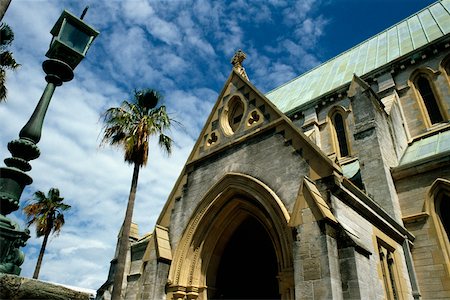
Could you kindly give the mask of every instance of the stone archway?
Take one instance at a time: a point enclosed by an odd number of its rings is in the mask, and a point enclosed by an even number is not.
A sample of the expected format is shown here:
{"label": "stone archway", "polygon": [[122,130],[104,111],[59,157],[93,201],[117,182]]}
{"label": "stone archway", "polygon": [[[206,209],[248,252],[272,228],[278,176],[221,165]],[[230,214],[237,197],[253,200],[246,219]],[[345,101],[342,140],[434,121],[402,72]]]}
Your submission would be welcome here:
{"label": "stone archway", "polygon": [[[225,176],[215,185],[210,190],[198,206],[187,226],[175,252],[174,259],[170,269],[167,293],[167,299],[196,299],[203,300],[216,298],[221,296],[221,292],[231,293],[230,289],[226,288],[231,279],[218,276],[218,271],[224,271],[222,263],[233,259],[225,257],[240,253],[245,256],[245,252],[254,251],[257,247],[248,243],[242,248],[236,247],[236,241],[245,237],[250,229],[256,230],[256,235],[264,244],[265,256],[272,256],[270,265],[272,270],[259,280],[273,280],[274,274],[277,280],[271,281],[277,286],[270,290],[271,295],[276,291],[281,299],[294,299],[294,283],[292,253],[292,231],[288,226],[289,214],[280,199],[263,183],[247,175],[233,173]],[[251,299],[251,294],[237,294],[230,296],[245,299]],[[252,272],[250,267],[246,265],[246,272]],[[254,267],[258,261],[253,261]]]}
{"label": "stone archway", "polygon": [[210,268],[207,274],[208,296],[209,299],[280,299],[279,286],[277,278],[278,274],[278,267],[276,254],[270,237],[267,231],[264,227],[256,218],[249,216],[238,226],[229,239],[223,249],[218,249],[221,255],[213,254],[221,258],[217,268]]}

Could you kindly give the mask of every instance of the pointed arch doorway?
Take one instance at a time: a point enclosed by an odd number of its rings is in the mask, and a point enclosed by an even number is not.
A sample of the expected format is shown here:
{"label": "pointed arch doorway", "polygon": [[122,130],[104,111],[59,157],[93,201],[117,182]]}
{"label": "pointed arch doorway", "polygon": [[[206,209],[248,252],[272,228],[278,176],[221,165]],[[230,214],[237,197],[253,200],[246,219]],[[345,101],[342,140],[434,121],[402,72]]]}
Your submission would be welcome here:
{"label": "pointed arch doorway", "polygon": [[256,218],[249,216],[238,226],[231,236],[223,249],[220,249],[220,261],[217,268],[213,268],[208,272],[216,272],[207,276],[209,290],[208,299],[280,299],[278,279],[278,267],[276,254],[270,237],[267,231],[264,227]]}
{"label": "pointed arch doorway", "polygon": [[167,299],[196,299],[200,300],[223,299],[294,299],[294,283],[292,250],[293,238],[292,229],[288,227],[289,215],[285,206],[275,193],[263,183],[247,175],[233,173],[225,176],[209,190],[205,197],[198,205],[186,227],[175,252],[174,259],[170,269],[167,288]]}

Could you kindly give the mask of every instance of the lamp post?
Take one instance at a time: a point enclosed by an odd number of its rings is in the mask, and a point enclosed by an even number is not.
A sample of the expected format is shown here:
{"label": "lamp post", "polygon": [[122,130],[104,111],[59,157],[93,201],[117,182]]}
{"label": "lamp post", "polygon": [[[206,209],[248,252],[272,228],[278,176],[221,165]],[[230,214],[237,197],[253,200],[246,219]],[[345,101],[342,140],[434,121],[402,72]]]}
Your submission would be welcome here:
{"label": "lamp post", "polygon": [[50,32],[53,37],[46,55],[48,59],[43,62],[42,66],[46,75],[45,79],[47,84],[43,93],[32,115],[29,120],[19,133],[19,138],[8,143],[8,149],[13,156],[4,160],[6,167],[0,167],[0,273],[5,273],[19,275],[21,270],[20,266],[24,260],[24,253],[18,248],[25,246],[26,242],[30,237],[28,229],[21,230],[18,225],[5,216],[19,209],[19,200],[25,186],[32,183],[32,179],[26,172],[31,170],[30,160],[38,158],[40,154],[37,144],[40,140],[44,118],[52,96],[56,87],[73,79],[73,71],[85,56],[91,44],[99,32],[84,22],[82,18],[86,12],[86,7],[80,19],[64,10]]}

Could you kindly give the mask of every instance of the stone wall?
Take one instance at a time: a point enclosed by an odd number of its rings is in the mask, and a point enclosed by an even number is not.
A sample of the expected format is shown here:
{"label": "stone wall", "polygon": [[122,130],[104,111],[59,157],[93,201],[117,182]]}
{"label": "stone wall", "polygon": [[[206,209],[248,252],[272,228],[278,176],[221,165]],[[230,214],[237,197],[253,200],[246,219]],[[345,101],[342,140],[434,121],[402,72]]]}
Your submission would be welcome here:
{"label": "stone wall", "polygon": [[[450,179],[450,165],[447,163],[426,172],[413,175],[397,180],[396,184],[403,216],[407,218],[405,221],[405,227],[415,235],[414,245],[411,250],[417,275],[417,278],[423,299],[446,299],[450,298],[450,268],[445,258],[446,250],[439,241],[440,235],[436,230],[436,226],[435,222],[438,221],[434,212],[426,212],[426,201],[430,199],[428,193],[433,182],[438,178]],[[431,215],[424,215],[420,218],[420,214],[424,212]],[[411,216],[418,216],[418,217],[410,219]]]}
{"label": "stone wall", "polygon": [[218,154],[198,164],[188,176],[187,185],[181,198],[175,204],[171,220],[170,236],[173,249],[175,248],[188,222],[193,215],[194,211],[209,189],[225,175],[230,172],[240,173],[249,175],[262,181],[274,191],[283,202],[287,209],[291,212],[298,193],[301,176],[309,174],[309,166],[289,145],[285,145],[283,137],[275,132],[270,132],[251,139],[229,150]]}
{"label": "stone wall", "polygon": [[397,285],[397,291],[403,295],[401,297],[412,298],[410,282],[403,251],[402,245],[383,233],[378,227],[337,197],[331,196],[332,204],[336,218],[342,225],[348,236],[352,238],[356,244],[354,247],[350,247],[341,241],[339,248],[339,260],[342,270],[341,272],[342,276],[343,294],[345,299],[384,299],[385,295],[383,284],[382,277],[379,271],[380,261],[378,247],[378,240],[389,243],[396,255],[396,272],[398,272]]}
{"label": "stone wall", "polygon": [[94,295],[87,293],[77,291],[58,285],[33,279],[12,275],[4,274],[0,274],[0,299],[9,299],[13,300],[20,299],[35,299],[58,300],[65,300],[69,299],[76,300],[86,300],[93,299]]}

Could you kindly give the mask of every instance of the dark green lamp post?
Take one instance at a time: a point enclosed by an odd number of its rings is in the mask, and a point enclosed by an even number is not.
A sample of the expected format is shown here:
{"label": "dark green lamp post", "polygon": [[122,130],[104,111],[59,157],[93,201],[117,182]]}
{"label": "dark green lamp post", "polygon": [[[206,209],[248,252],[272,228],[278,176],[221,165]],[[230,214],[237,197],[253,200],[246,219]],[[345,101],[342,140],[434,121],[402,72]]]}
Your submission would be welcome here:
{"label": "dark green lamp post", "polygon": [[32,183],[32,179],[26,172],[31,170],[30,160],[38,158],[40,154],[37,144],[40,140],[44,118],[52,96],[56,87],[73,79],[73,71],[85,56],[91,44],[99,32],[94,29],[82,20],[87,8],[80,19],[65,10],[63,12],[50,32],[53,36],[49,49],[46,55],[49,59],[43,62],[43,69],[46,74],[47,85],[40,99],[38,104],[29,120],[19,133],[19,139],[8,142],[8,149],[13,156],[4,160],[6,167],[0,168],[0,273],[6,273],[19,275],[21,270],[20,266],[24,260],[24,253],[18,249],[24,246],[29,237],[28,229],[23,230],[6,216],[19,208],[19,200],[25,186]]}

